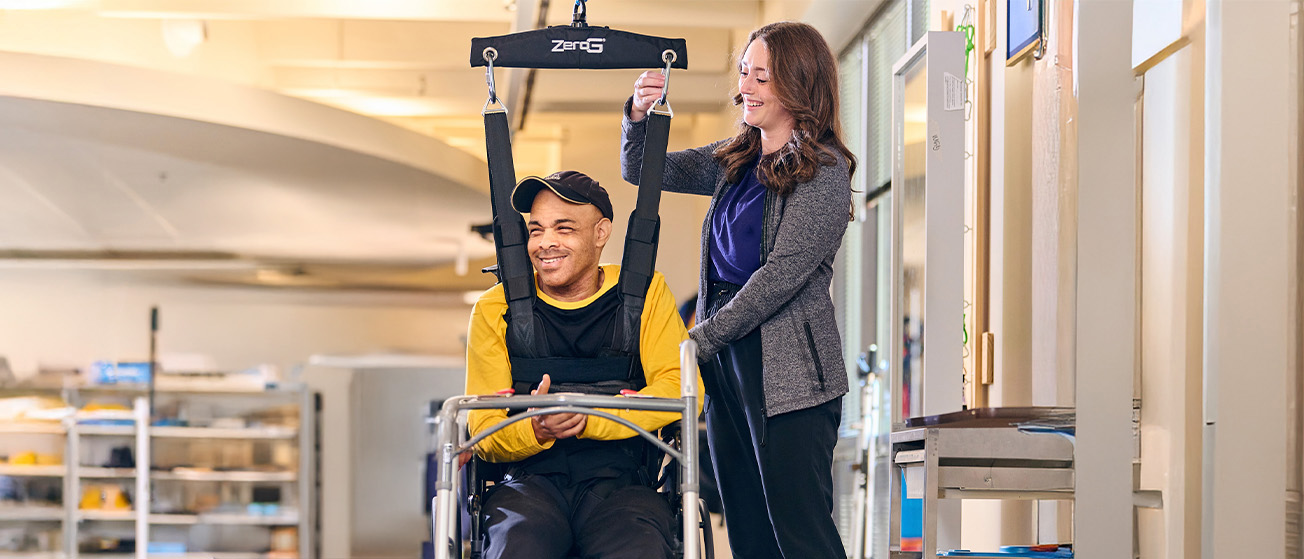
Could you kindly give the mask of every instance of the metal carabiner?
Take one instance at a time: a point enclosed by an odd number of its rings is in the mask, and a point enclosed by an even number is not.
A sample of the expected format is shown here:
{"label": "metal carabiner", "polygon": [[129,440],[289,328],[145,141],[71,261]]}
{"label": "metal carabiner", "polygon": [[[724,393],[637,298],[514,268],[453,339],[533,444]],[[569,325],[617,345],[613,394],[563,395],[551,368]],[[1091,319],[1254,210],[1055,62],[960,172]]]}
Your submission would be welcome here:
{"label": "metal carabiner", "polygon": [[677,58],[677,54],[672,50],[668,49],[662,52],[662,58],[665,63],[665,66],[662,72],[665,80],[661,97],[653,104],[652,110],[656,111],[658,107],[665,106],[664,110],[658,111],[673,116],[673,112],[669,105],[667,98],[669,86],[671,67]]}
{"label": "metal carabiner", "polygon": [[493,69],[493,62],[497,57],[497,50],[493,47],[486,47],[482,52],[482,56],[486,63],[486,81],[488,88],[488,98],[481,112],[488,112],[490,104],[498,103],[505,112],[506,109],[497,97],[495,79]]}
{"label": "metal carabiner", "polygon": [[486,82],[489,89],[489,102],[497,102],[495,80],[493,70],[493,62],[497,56],[497,52],[495,48],[491,47],[486,47],[482,52],[482,57],[486,62]]}

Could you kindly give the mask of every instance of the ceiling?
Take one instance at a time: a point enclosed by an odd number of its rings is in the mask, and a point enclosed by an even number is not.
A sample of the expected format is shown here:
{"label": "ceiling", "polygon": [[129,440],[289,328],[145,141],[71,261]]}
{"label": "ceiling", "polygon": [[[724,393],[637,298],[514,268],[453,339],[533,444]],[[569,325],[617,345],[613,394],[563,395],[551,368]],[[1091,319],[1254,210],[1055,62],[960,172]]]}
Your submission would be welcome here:
{"label": "ceiling", "polygon": [[[166,269],[196,280],[324,287],[365,275],[356,285],[383,289],[387,274],[396,288],[465,288],[449,276],[492,257],[492,244],[469,232],[469,225],[489,221],[480,112],[487,96],[484,70],[468,66],[470,38],[570,22],[573,4],[565,0],[0,0],[0,72],[15,78],[0,86],[0,267],[66,267]],[[588,3],[588,24],[688,40],[690,69],[674,73],[670,95],[677,114],[719,114],[729,108],[721,84],[732,84],[732,52],[759,21],[802,15],[811,0],[594,0]],[[607,135],[638,71],[543,71],[526,87],[525,70],[499,70],[496,79],[519,126],[514,142],[517,174],[544,174],[559,167],[566,138],[598,126]]]}
{"label": "ceiling", "polygon": [[[573,3],[563,0],[147,0],[0,0],[0,9],[8,5],[61,5],[61,9],[0,11],[0,51],[50,55],[213,78],[322,103],[389,122],[482,156],[482,134],[479,113],[487,96],[484,72],[467,64],[471,37],[504,34],[543,22],[547,25],[570,24]],[[721,111],[727,98],[716,86],[719,77],[730,73],[730,54],[736,43],[759,20],[762,3],[758,0],[593,0],[588,9],[590,25],[604,25],[647,34],[685,38],[689,47],[690,70],[675,72],[672,101],[678,111]],[[574,112],[616,112],[629,92],[636,71],[603,72],[554,70],[538,73],[531,94],[522,142],[555,137]],[[524,70],[498,70],[499,90],[518,79]],[[186,45],[186,35],[199,37]]]}
{"label": "ceiling", "polygon": [[[572,4],[565,2],[482,0],[0,0],[0,72],[24,77],[0,89],[0,268],[36,267],[153,270],[194,281],[285,286],[415,289],[466,289],[461,273],[492,260],[492,244],[469,232],[469,225],[489,221],[480,111],[487,95],[484,71],[468,66],[469,38],[570,22]],[[679,111],[719,112],[726,105],[714,82],[727,71],[732,42],[758,20],[761,3],[754,0],[703,1],[595,0],[589,8],[589,24],[688,39],[691,69],[675,75],[673,102]],[[496,78],[518,120],[515,156],[518,174],[539,174],[557,168],[563,139],[599,122],[583,115],[618,111],[637,72],[548,71],[536,75],[523,111],[524,70],[500,70]]]}

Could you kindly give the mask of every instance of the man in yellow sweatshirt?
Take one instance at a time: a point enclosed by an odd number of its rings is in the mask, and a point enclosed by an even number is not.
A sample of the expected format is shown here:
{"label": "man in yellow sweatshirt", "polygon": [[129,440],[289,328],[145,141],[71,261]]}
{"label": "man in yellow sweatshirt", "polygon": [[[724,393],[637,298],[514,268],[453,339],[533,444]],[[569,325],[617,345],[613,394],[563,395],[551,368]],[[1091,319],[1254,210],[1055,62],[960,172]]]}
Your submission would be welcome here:
{"label": "man in yellow sweatshirt", "polygon": [[[466,393],[491,394],[511,388],[520,393],[579,392],[613,395],[629,389],[648,396],[678,398],[680,384],[679,345],[688,336],[664,277],[656,272],[646,293],[636,347],[619,347],[620,265],[600,265],[598,259],[611,234],[613,212],[607,193],[597,182],[577,171],[563,171],[544,178],[526,177],[513,191],[512,206],[527,217],[529,256],[534,269],[537,293],[532,303],[532,336],[509,336],[508,306],[501,283],[485,292],[475,305],[469,325]],[[491,462],[509,463],[505,480],[494,487],[484,501],[486,558],[563,559],[575,548],[586,558],[670,558],[673,529],[670,505],[651,488],[641,467],[642,442],[631,430],[612,421],[580,414],[555,414],[515,423],[476,445],[479,456]],[[675,414],[629,410],[606,410],[653,431],[677,419]],[[475,410],[470,413],[469,428],[473,435],[506,419],[506,410]]]}

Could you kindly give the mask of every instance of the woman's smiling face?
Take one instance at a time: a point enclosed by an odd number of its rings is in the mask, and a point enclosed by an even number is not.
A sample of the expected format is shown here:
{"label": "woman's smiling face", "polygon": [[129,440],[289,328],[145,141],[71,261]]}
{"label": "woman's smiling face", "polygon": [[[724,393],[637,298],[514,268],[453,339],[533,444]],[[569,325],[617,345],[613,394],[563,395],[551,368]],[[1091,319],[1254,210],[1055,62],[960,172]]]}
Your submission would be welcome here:
{"label": "woman's smiling face", "polygon": [[792,130],[794,119],[778,98],[773,85],[769,50],[764,40],[756,39],[748,46],[739,64],[738,90],[743,99],[743,120],[749,125],[768,133],[780,133]]}

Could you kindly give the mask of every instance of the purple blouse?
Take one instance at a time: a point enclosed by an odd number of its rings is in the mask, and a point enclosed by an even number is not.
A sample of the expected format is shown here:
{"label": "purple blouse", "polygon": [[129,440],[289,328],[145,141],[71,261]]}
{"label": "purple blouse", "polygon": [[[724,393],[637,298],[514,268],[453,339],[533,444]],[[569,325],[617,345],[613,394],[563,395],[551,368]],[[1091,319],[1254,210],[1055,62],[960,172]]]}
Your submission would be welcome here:
{"label": "purple blouse", "polygon": [[754,164],[738,184],[728,189],[721,197],[712,216],[709,279],[743,285],[761,265],[760,249],[766,188],[757,178]]}

